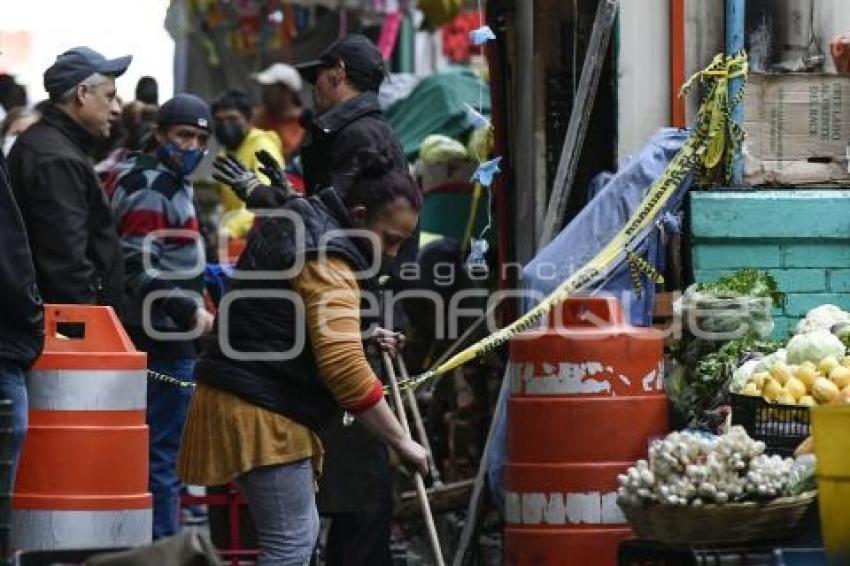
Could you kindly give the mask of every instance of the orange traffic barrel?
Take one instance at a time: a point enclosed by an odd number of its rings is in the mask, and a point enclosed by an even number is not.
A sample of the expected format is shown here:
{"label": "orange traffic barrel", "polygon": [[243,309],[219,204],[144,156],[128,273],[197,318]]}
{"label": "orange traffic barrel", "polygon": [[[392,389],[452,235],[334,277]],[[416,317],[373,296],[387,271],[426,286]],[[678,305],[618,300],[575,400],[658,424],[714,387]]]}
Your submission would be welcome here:
{"label": "orange traffic barrel", "polygon": [[519,334],[510,343],[511,395],[508,406],[507,461],[505,472],[505,560],[510,565],[558,565],[569,564],[603,566],[616,564],[619,542],[634,536],[616,502],[617,476],[645,454],[649,440],[668,431],[668,406],[663,390],[663,334],[657,330],[632,327],[626,323],[619,302],[611,297],[569,298],[551,314],[548,326]]}
{"label": "orange traffic barrel", "polygon": [[148,490],[148,430],[146,424],[146,354],[137,351],[110,307],[71,305],[45,305],[46,333],[45,348],[27,376],[29,404],[29,425],[14,486],[11,544],[16,549],[35,550],[134,546],[150,542],[152,529],[152,498]]}

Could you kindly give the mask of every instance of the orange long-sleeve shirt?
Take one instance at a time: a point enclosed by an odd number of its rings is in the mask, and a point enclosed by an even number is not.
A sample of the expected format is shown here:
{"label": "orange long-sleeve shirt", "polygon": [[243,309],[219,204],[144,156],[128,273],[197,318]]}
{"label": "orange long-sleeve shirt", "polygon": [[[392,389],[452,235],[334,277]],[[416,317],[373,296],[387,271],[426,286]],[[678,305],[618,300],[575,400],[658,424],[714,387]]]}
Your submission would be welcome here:
{"label": "orange long-sleeve shirt", "polygon": [[[318,472],[321,468],[322,446],[317,436],[306,427],[282,415],[257,406],[227,392],[199,383],[195,390],[183,434],[177,472],[188,483],[199,485],[221,485],[256,467],[288,463],[311,457]],[[382,386],[367,362],[360,334],[360,298],[358,286],[352,270],[343,260],[329,259],[322,262],[315,260],[306,263],[303,270],[291,283],[304,302],[308,333],[319,371],[319,375],[341,406],[354,413],[367,409],[380,401],[383,395]]]}

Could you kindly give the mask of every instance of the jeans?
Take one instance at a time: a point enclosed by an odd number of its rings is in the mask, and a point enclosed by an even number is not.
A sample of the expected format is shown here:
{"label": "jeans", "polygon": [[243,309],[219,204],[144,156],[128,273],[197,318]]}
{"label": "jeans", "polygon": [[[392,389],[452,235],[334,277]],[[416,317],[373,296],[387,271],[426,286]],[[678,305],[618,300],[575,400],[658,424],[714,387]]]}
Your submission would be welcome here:
{"label": "jeans", "polygon": [[305,566],[309,564],[318,537],[320,524],[315,499],[313,470],[309,458],[289,464],[265,466],[255,468],[236,479],[247,500],[255,524],[260,553],[257,566]]}
{"label": "jeans", "polygon": [[[179,529],[179,494],[182,484],[176,473],[176,462],[181,436],[192,394],[192,387],[186,387],[149,378],[147,393],[147,420],[149,428],[149,487],[153,497],[153,539],[174,535]],[[149,369],[183,381],[192,381],[195,358],[184,358],[170,361],[149,361]]]}
{"label": "jeans", "polygon": [[[12,487],[27,428],[28,418],[28,404],[25,380],[26,373],[22,367],[0,362],[0,399],[9,399],[12,403],[12,432],[11,451],[8,458],[12,461],[10,488]],[[4,460],[6,455],[0,455]]]}

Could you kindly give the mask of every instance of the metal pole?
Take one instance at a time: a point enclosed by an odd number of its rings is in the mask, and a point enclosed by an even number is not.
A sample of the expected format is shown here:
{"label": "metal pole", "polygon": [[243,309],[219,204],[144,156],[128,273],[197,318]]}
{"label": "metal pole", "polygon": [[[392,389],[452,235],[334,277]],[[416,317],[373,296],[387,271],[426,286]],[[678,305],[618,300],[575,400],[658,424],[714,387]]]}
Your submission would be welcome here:
{"label": "metal pole", "polygon": [[[726,54],[732,57],[745,49],[744,41],[746,0],[726,0]],[[743,185],[743,158],[739,150],[733,157],[732,172],[730,183],[733,187]],[[732,108],[731,117],[732,122],[742,127],[744,120],[744,108],[742,102]],[[743,77],[737,77],[729,81],[729,99],[731,104],[734,95],[741,87]]]}
{"label": "metal pole", "polygon": [[[414,480],[417,494],[426,524],[427,529],[435,561],[438,566],[444,566],[443,557],[424,482],[421,474],[417,470],[414,474]],[[397,410],[399,420],[405,433],[410,436],[410,429],[395,372],[392,360],[387,352],[381,352],[394,403]]]}

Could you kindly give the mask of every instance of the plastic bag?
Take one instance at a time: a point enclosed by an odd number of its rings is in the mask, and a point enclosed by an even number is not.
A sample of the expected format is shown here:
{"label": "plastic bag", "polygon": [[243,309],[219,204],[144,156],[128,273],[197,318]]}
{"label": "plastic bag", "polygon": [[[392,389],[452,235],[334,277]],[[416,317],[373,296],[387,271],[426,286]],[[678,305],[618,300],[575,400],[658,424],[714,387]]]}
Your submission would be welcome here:
{"label": "plastic bag", "polygon": [[691,285],[684,293],[680,305],[683,328],[689,333],[697,338],[726,341],[750,337],[760,339],[768,339],[773,332],[774,326],[772,315],[773,301],[768,297],[737,296],[733,297],[717,296],[699,291],[696,285]]}

